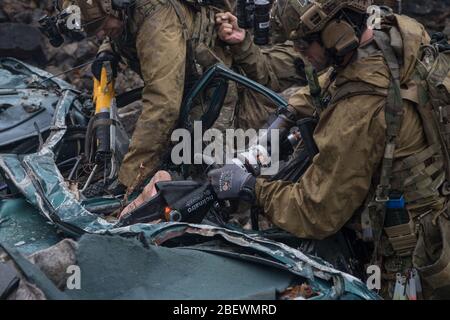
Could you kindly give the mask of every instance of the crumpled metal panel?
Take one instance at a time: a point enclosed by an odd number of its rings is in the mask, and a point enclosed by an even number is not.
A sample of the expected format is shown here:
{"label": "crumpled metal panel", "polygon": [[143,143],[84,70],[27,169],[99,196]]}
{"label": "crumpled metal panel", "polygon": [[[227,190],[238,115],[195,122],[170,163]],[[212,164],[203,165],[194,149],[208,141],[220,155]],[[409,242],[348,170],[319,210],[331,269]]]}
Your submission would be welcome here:
{"label": "crumpled metal panel", "polygon": [[0,142],[0,146],[5,146],[14,142],[34,136],[37,136],[37,130],[33,124],[36,124],[40,132],[44,132],[50,129],[49,125],[53,117],[54,110],[59,98],[61,90],[75,90],[71,85],[57,78],[48,79],[54,76],[49,73],[31,66],[12,58],[0,58],[0,133],[2,138]]}
{"label": "crumpled metal panel", "polygon": [[[290,272],[308,279],[317,285],[321,285],[321,291],[323,295],[316,298],[337,299],[346,294],[353,294],[363,299],[376,299],[377,295],[368,290],[361,281],[330,266],[313,259],[299,251],[281,243],[249,235],[239,232],[211,226],[180,223],[164,223],[155,225],[139,224],[122,228],[115,228],[114,224],[110,223],[85,209],[70,191],[67,186],[55,163],[54,149],[62,139],[66,131],[65,118],[78,94],[70,89],[63,89],[61,97],[56,107],[50,136],[38,153],[27,155],[21,158],[16,155],[0,155],[0,168],[24,196],[28,202],[38,209],[39,213],[65,231],[78,237],[84,233],[109,234],[131,237],[137,237],[150,243],[158,245],[170,239],[190,234],[211,238],[219,236],[228,243],[257,251],[263,256],[267,256]],[[326,284],[327,281],[332,281],[333,285]]]}
{"label": "crumpled metal panel", "polygon": [[11,247],[15,247],[21,254],[30,255],[36,252],[47,248],[54,245],[64,238],[57,233],[57,229],[54,225],[50,225],[46,219],[36,213],[36,209],[22,198],[10,199],[0,200],[0,243],[5,244]]}
{"label": "crumpled metal panel", "polygon": [[[267,255],[284,267],[287,271],[311,280],[311,284],[319,285],[322,295],[315,299],[337,299],[346,294],[352,294],[363,299],[371,300],[380,298],[372,292],[357,278],[342,272],[325,263],[321,263],[297,250],[282,243],[273,241],[260,237],[245,234],[240,232],[213,226],[182,223],[161,223],[152,225],[148,224],[140,224],[108,230],[107,234],[130,235],[139,235],[141,239],[143,238],[150,244],[160,245],[168,240],[186,235],[198,235],[210,238],[220,237],[227,242],[245,248],[250,248],[257,251],[260,255]],[[333,286],[322,284],[317,280],[329,281],[333,281]]]}
{"label": "crumpled metal panel", "polygon": [[[286,270],[313,281],[320,279],[327,281],[333,280],[334,285],[329,288],[323,287],[324,299],[336,299],[349,292],[364,299],[375,299],[376,295],[367,290],[362,282],[354,277],[339,271],[325,264],[320,263],[299,251],[281,243],[258,237],[250,236],[243,233],[206,225],[196,225],[180,223],[165,223],[153,225],[147,224],[139,224],[121,228],[114,228],[113,224],[109,223],[86,210],[74,197],[67,188],[55,165],[50,153],[27,156],[22,164],[17,160],[12,162],[10,157],[0,156],[0,165],[3,169],[8,168],[8,175],[14,176],[15,183],[20,189],[28,200],[36,206],[49,219],[65,230],[80,234],[84,232],[100,234],[109,234],[141,238],[152,244],[161,244],[169,239],[188,234],[195,234],[211,238],[219,236],[228,242],[238,246],[250,248],[270,257],[284,266]],[[23,169],[22,165],[28,166],[28,170]]]}
{"label": "crumpled metal panel", "polygon": [[37,135],[37,129],[33,125],[35,123],[40,132],[44,132],[50,129],[50,125],[53,115],[53,109],[59,98],[56,93],[44,93],[44,90],[39,90],[35,89],[31,90],[26,89],[11,91],[4,90],[0,88],[0,134],[2,138],[0,142],[0,146],[5,146],[14,142]]}
{"label": "crumpled metal panel", "polygon": [[100,229],[107,229],[114,226],[86,210],[70,191],[66,186],[64,179],[61,175],[56,165],[53,150],[61,140],[66,132],[65,117],[77,96],[72,90],[65,90],[56,106],[51,133],[42,148],[38,153],[27,155],[22,158],[16,155],[0,155],[0,166],[14,184],[32,205],[38,208],[41,213],[50,221],[57,223],[67,231],[72,233],[79,234],[86,232],[94,232]]}
{"label": "crumpled metal panel", "polygon": [[[39,88],[43,89],[54,88],[65,90],[69,89],[74,90],[74,87],[68,83],[56,77],[52,74],[43,70],[22,62],[14,58],[8,57],[0,57],[0,88],[9,89],[20,89]],[[50,79],[44,82],[45,79]]]}
{"label": "crumpled metal panel", "polygon": [[67,294],[76,299],[144,299],[159,300],[226,299],[266,299],[275,300],[277,292],[284,291],[295,280],[296,276],[290,272],[279,270],[260,264],[250,263],[241,259],[234,259],[202,251],[180,248],[170,248],[151,245],[145,247],[138,241],[117,236],[113,237],[93,235],[85,235],[79,240],[76,255],[77,264],[83,272],[82,286],[80,290],[66,290]]}

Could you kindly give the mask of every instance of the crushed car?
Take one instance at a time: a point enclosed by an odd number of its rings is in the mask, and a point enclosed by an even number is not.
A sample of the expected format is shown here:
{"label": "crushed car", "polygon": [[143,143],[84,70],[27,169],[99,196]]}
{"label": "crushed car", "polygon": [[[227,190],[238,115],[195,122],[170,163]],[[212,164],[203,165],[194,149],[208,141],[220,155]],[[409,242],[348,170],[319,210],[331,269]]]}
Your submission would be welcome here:
{"label": "crushed car", "polygon": [[[257,221],[251,231],[229,221],[230,204],[218,201],[206,179],[204,166],[189,168],[167,164],[167,169],[177,172],[180,178],[173,181],[157,183],[158,193],[120,219],[116,216],[129,195],[108,193],[102,186],[113,177],[128,147],[128,138],[117,111],[139,99],[139,89],[117,96],[111,109],[108,133],[112,138],[107,145],[109,155],[98,160],[98,147],[95,143],[95,108],[91,97],[77,91],[69,84],[48,73],[12,58],[0,58],[0,297],[7,299],[287,299],[291,300],[350,299],[379,300],[379,295],[369,290],[358,277],[354,247],[350,245],[348,236],[342,233],[322,241],[302,240],[276,228],[258,230]],[[218,64],[206,72],[187,96],[181,109],[180,127],[192,130],[192,110],[200,99],[206,105],[200,118],[205,129],[210,128],[216,119],[227,92],[228,81],[233,81],[270,99],[285,118],[288,105],[284,99],[270,90]],[[287,153],[280,171],[274,178],[298,179],[307,167],[313,147],[295,148],[299,141],[287,146]],[[69,289],[67,269],[74,266],[81,270],[81,286],[75,290]],[[301,130],[304,138],[309,134],[303,130],[312,124],[307,122],[304,127],[284,128],[284,139],[288,141]],[[202,205],[191,206],[194,199]]]}

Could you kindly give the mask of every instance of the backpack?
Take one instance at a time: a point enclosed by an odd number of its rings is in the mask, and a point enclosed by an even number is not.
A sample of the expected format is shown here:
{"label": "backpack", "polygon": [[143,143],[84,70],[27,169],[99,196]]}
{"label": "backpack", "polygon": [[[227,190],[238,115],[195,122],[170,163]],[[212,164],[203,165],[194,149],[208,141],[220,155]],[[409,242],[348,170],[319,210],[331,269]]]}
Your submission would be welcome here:
{"label": "backpack", "polygon": [[[444,208],[433,217],[432,222],[418,223],[414,229],[418,230],[413,256],[413,266],[418,269],[423,280],[432,290],[434,295],[441,297],[450,297],[450,218],[448,204],[450,193],[450,46],[445,35],[440,33],[433,36],[430,44],[422,46],[412,79],[417,87],[413,95],[417,98],[417,110],[422,122],[426,139],[430,146],[440,146],[444,159],[445,177],[444,182],[438,185],[441,194],[447,198]],[[389,197],[393,153],[395,149],[395,137],[398,135],[402,118],[402,94],[398,74],[399,70],[397,61],[394,56],[394,49],[390,47],[388,39],[383,39],[383,34],[379,33],[377,44],[383,52],[388,65],[391,71],[392,79],[386,107],[387,133],[388,142],[386,146],[385,158],[383,160],[380,182],[377,188],[377,210],[381,217],[381,221],[385,221],[386,208],[382,197]],[[428,257],[426,253],[431,243],[437,248],[434,258]],[[390,241],[401,238],[393,238],[388,235]]]}
{"label": "backpack", "polygon": [[[441,194],[449,199],[450,193],[450,82],[450,46],[445,35],[441,33],[433,35],[431,44],[422,47],[422,58],[417,63],[415,76],[418,81],[418,94],[419,102],[418,106],[427,139],[439,140],[444,156],[444,165],[446,172],[446,178],[441,188]],[[435,294],[440,298],[449,296],[450,288],[450,222],[449,209],[447,208],[443,214],[435,218],[435,226],[430,226],[430,235],[442,239],[442,244],[439,257],[433,264],[417,266],[425,282],[433,289]],[[419,237],[415,253],[419,252],[429,243]],[[413,263],[417,265],[418,259],[413,259]]]}
{"label": "backpack", "polygon": [[[426,45],[421,48],[422,58],[417,62],[415,78],[418,88],[419,108],[423,108],[428,109],[433,116],[433,119],[426,117],[423,122],[427,139],[438,142],[436,139],[439,139],[446,158],[446,180],[443,191],[446,195],[450,195],[450,185],[448,184],[450,180],[450,82],[450,46],[445,35],[441,33],[437,33],[432,36],[432,40],[430,45]],[[431,133],[432,131],[437,132],[438,137]]]}

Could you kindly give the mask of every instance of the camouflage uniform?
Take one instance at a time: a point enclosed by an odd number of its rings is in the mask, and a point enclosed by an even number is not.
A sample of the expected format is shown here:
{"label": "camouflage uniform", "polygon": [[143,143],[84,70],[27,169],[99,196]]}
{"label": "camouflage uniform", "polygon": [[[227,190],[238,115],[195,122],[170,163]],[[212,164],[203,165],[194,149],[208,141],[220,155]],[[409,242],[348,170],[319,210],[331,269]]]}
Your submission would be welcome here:
{"label": "camouflage uniform", "polygon": [[[251,35],[247,32],[244,42],[240,44],[230,46],[230,50],[233,56],[233,62],[235,66],[241,69],[241,72],[251,79],[277,92],[282,92],[294,86],[298,87],[306,85],[306,81],[303,73],[301,56],[293,47],[292,43],[288,41],[265,48],[260,48],[253,43]],[[250,128],[260,129],[266,123],[269,116],[276,111],[274,106],[262,96],[248,90],[240,91],[238,111],[236,119],[236,127],[245,129]]]}
{"label": "camouflage uniform", "polygon": [[[270,182],[263,179],[257,179],[255,190],[258,205],[263,208],[264,214],[276,225],[302,238],[323,239],[334,234],[342,228],[356,222],[361,226],[361,215],[373,193],[380,176],[380,168],[384,156],[387,137],[385,111],[387,92],[392,78],[384,55],[373,41],[359,48],[355,59],[329,79],[321,79],[325,95],[332,100],[321,114],[314,136],[319,152],[314,158],[312,164],[298,183],[280,181]],[[383,257],[383,266],[390,285],[395,284],[395,274],[404,272],[413,265],[418,268],[433,264],[442,253],[442,245],[436,220],[441,216],[446,216],[446,201],[437,188],[443,180],[444,171],[440,147],[428,145],[417,109],[418,97],[412,78],[421,45],[429,42],[429,38],[422,25],[405,16],[396,16],[395,23],[402,40],[399,52],[402,57],[401,68],[401,83],[404,113],[394,157],[392,188],[403,192],[407,209],[416,226],[417,244],[414,251],[401,257],[393,249],[385,235],[382,240],[380,250]],[[289,101],[302,116],[312,115],[314,108],[308,88],[303,88]],[[426,180],[420,180],[418,173],[433,172]],[[389,287],[387,291],[391,294],[393,288]]]}
{"label": "camouflage uniform", "polygon": [[[198,39],[198,43],[193,44],[201,53],[203,61],[197,60],[204,69],[215,63],[221,62],[229,66],[232,63],[225,46],[215,42],[212,22],[205,18],[199,18],[190,6],[178,1],[158,1],[138,1],[129,22],[128,31],[130,38],[127,43],[117,44],[118,51],[130,61],[135,64],[139,61],[139,70],[145,83],[143,91],[143,111],[136,125],[128,153],[125,158],[120,169],[119,178],[122,183],[130,187],[136,180],[141,163],[145,167],[141,172],[145,178],[152,175],[161,161],[162,157],[167,150],[167,145],[172,131],[176,126],[187,78],[194,75],[185,72],[189,69],[186,63],[187,55],[193,55],[187,51],[187,43],[193,36],[195,31],[203,34],[204,30],[194,30],[200,19],[211,33],[209,39]],[[203,12],[210,15],[214,14],[213,10],[208,8]],[[229,119],[222,119],[226,126]],[[228,98],[227,105],[233,104]],[[135,47],[137,52],[132,52]]]}
{"label": "camouflage uniform", "polygon": [[[216,63],[222,63],[230,67],[233,63],[232,54],[227,45],[216,38],[214,14],[222,10],[213,7],[199,6],[188,1],[172,0],[138,0],[128,16],[126,28],[126,36],[112,44],[113,49],[127,60],[130,67],[141,75],[145,83],[143,91],[143,111],[137,122],[128,152],[122,164],[119,174],[119,181],[130,188],[137,182],[139,173],[144,178],[152,175],[160,164],[163,156],[167,151],[171,133],[176,126],[184,91],[197,79],[202,71]],[[258,128],[263,124],[272,110],[270,104],[263,104],[246,90],[241,90],[231,85],[221,113],[214,127],[222,130],[233,126],[236,118],[242,118],[240,126]],[[78,3],[82,9],[84,22],[91,21],[105,13],[100,1],[94,1],[92,7],[81,1],[65,1],[65,6],[71,3]],[[281,46],[273,49],[275,57],[271,60],[279,61],[288,60],[289,70],[293,70],[293,58],[295,54],[292,47]],[[288,86],[290,80],[296,82],[297,78],[291,78],[273,89],[280,90]],[[100,27],[99,23],[91,25],[88,29],[91,33]],[[254,62],[254,57],[245,58],[251,66]],[[285,69],[286,65],[278,63],[280,70]]]}

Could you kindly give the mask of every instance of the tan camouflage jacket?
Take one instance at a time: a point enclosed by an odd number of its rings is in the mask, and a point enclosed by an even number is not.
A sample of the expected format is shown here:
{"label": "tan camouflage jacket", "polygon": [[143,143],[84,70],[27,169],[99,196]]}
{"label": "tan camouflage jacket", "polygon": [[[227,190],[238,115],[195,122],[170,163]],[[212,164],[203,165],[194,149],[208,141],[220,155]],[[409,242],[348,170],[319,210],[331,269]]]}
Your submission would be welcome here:
{"label": "tan camouflage jacket", "polygon": [[[377,177],[384,152],[386,136],[385,107],[385,97],[379,95],[366,93],[342,98],[329,105],[322,114],[314,135],[319,151],[312,164],[298,183],[293,183],[280,181],[268,182],[262,179],[257,180],[256,189],[257,203],[264,209],[264,213],[278,226],[302,238],[322,239],[335,233],[343,227],[364,203]],[[390,81],[389,71],[381,52],[371,43],[367,47],[359,49],[357,58],[343,70],[338,72],[328,91],[332,94],[348,83],[359,84],[367,84],[381,91],[388,88]],[[409,161],[416,156],[423,156],[430,151],[426,142],[420,118],[415,109],[413,102],[405,98],[404,105],[405,112],[395,153],[394,168],[398,169],[394,175],[393,182],[398,188],[406,190],[410,187],[405,185],[405,178],[413,175],[416,168],[401,169],[407,157]],[[413,71],[420,45],[430,40],[422,26],[410,18],[402,16],[397,18],[403,39],[402,89],[407,92],[410,77]],[[421,212],[430,209],[440,210],[444,203],[438,192],[429,186],[430,197],[418,203],[409,192],[404,193],[408,208]],[[308,88],[303,88],[289,101],[302,115],[307,115],[312,108]],[[414,164],[420,167],[426,162]]]}

